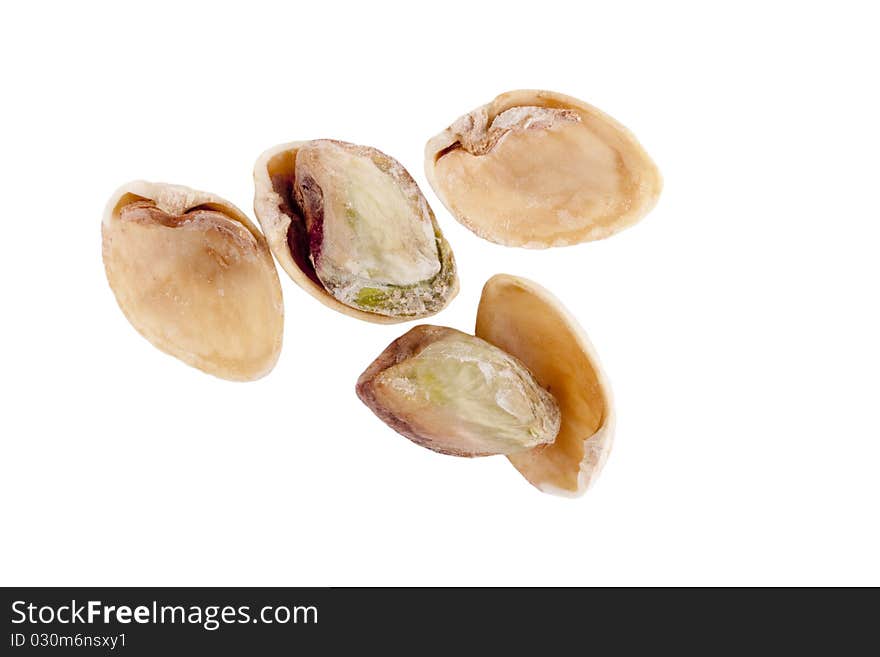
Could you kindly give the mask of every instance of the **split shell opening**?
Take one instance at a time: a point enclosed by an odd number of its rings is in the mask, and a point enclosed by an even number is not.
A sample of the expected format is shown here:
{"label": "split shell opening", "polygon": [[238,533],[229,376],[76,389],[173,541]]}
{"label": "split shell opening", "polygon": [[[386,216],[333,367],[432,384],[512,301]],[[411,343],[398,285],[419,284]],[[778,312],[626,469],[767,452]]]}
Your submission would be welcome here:
{"label": "split shell opening", "polygon": [[575,98],[549,91],[521,90],[508,92],[456,120],[449,127],[428,141],[425,150],[425,170],[429,183],[448,210],[461,223],[481,237],[503,245],[536,248],[563,246],[605,238],[637,222],[654,207],[662,188],[662,177],[653,162],[631,132],[601,110]]}
{"label": "split shell opening", "polygon": [[431,209],[412,177],[396,160],[373,148],[332,140],[315,140],[278,145],[262,154],[255,165],[255,211],[273,254],[292,280],[324,304],[345,314],[375,323],[393,323],[426,317],[442,310],[458,292],[458,280],[452,250],[442,234]]}
{"label": "split shell opening", "polygon": [[102,223],[102,251],[107,279],[119,305],[129,322],[154,346],[192,366],[223,379],[242,381],[257,379],[271,371],[281,351],[283,328],[283,303],[279,279],[267,245],[261,233],[238,208],[218,196],[177,185],[134,181],[119,188],[109,200]]}

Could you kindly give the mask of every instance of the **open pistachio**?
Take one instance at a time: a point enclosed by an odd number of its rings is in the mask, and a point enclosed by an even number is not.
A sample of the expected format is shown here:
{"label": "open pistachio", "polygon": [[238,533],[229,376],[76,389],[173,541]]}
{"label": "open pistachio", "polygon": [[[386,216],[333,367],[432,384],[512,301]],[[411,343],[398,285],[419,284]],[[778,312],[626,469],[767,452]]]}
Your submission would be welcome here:
{"label": "open pistachio", "polygon": [[615,420],[610,388],[591,343],[578,323],[552,294],[532,281],[504,274],[494,276],[485,284],[479,304],[475,334],[519,359],[532,373],[539,384],[551,391],[559,405],[561,420],[560,429],[554,443],[509,455],[509,459],[527,480],[543,491],[568,496],[581,495],[597,477],[611,449]]}
{"label": "open pistachio", "polygon": [[413,179],[397,161],[375,149],[332,140],[287,143],[264,152],[255,165],[255,211],[275,257],[292,279],[322,302],[338,311],[370,321],[389,324],[429,316],[444,308],[459,290],[453,255],[436,222],[433,212]]}
{"label": "open pistachio", "polygon": [[282,342],[283,308],[281,291],[276,269],[263,236],[238,208],[218,196],[175,185],[134,181],[118,189],[108,203],[102,224],[103,258],[108,281],[124,314],[135,328],[156,347],[205,372],[231,380],[252,380],[269,372],[278,358]]}
{"label": "open pistachio", "polygon": [[503,245],[537,248],[561,246],[605,238],[637,222],[655,205],[663,184],[658,170],[636,139],[623,125],[585,102],[555,92],[522,90],[509,92],[463,116],[427,143],[425,151],[425,172],[434,191],[452,214],[464,225],[483,238]]}
{"label": "open pistachio", "polygon": [[414,328],[390,344],[359,378],[356,389],[359,397],[373,412],[395,430],[418,444],[438,452],[460,456],[479,456],[495,454],[513,454],[553,442],[560,426],[559,410],[553,396],[540,386],[522,363],[507,353],[483,340],[450,328],[422,325]]}
{"label": "open pistachio", "polygon": [[390,344],[359,378],[356,389],[361,400],[388,425],[416,443],[442,453],[463,456],[504,454],[526,479],[542,491],[565,496],[579,496],[597,478],[611,450],[615,421],[611,391],[592,345],[579,324],[553,295],[532,281],[500,273],[489,280],[484,287],[477,314],[475,337],[449,328],[419,325]]}

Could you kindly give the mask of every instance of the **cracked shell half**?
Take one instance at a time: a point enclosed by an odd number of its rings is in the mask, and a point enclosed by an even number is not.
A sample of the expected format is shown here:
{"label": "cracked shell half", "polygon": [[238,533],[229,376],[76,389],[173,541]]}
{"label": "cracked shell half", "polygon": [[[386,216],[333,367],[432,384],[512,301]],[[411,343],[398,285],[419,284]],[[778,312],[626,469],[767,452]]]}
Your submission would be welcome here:
{"label": "cracked shell half", "polygon": [[541,445],[507,456],[515,468],[531,483],[542,491],[565,496],[576,496],[585,492],[598,476],[611,450],[615,421],[611,391],[594,348],[578,323],[555,297],[538,284],[523,278],[499,273],[485,283],[478,309],[475,334],[515,357],[527,367],[539,384],[553,395],[559,406],[561,423],[558,434],[551,444]]}
{"label": "cracked shell half", "polygon": [[156,347],[190,365],[220,378],[242,381],[256,379],[269,372],[277,360],[282,345],[283,303],[279,279],[264,237],[238,208],[218,196],[177,185],[136,181],[120,187],[109,200],[102,223],[103,260],[108,281],[122,311],[133,326]]}
{"label": "cracked shell half", "polygon": [[431,187],[456,219],[479,236],[502,245],[535,248],[563,246],[605,238],[637,222],[655,206],[663,184],[658,169],[631,132],[608,115],[578,99],[547,91],[522,90],[505,93],[462,117],[427,143],[425,151],[425,171]]}

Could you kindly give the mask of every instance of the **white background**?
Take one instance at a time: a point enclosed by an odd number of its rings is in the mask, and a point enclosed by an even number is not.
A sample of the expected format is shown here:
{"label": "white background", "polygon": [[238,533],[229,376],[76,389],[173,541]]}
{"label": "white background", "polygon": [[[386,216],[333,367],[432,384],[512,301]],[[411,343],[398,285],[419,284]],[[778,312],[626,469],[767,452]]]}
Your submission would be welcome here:
{"label": "white background", "polygon": [[[0,457],[0,583],[9,585],[716,584],[880,584],[878,345],[878,172],[877,22],[869,3],[597,3],[400,3],[183,3],[5,3],[0,11],[0,170],[3,190],[2,453]],[[374,145],[399,159],[420,183],[458,257],[461,295],[432,322],[471,331],[482,283],[496,271],[525,275],[545,285],[565,302],[592,337],[614,388],[619,420],[615,447],[599,483],[579,500],[555,498],[532,489],[503,458],[455,459],[421,449],[384,426],[353,394],[355,378],[386,344],[410,327],[370,325],[327,310],[281,274],[286,306],[285,347],[275,371],[255,384],[228,383],[189,368],[149,346],[120,314],[103,274],[99,226],[104,203],[115,187],[132,178],[175,182],[221,194],[251,214],[253,161],[262,150],[279,142],[324,137]],[[633,129],[666,177],[660,204],[642,223],[606,241],[540,252],[505,248],[480,240],[453,220],[427,186],[422,168],[423,143],[462,113],[514,88],[545,88],[581,97]]]}

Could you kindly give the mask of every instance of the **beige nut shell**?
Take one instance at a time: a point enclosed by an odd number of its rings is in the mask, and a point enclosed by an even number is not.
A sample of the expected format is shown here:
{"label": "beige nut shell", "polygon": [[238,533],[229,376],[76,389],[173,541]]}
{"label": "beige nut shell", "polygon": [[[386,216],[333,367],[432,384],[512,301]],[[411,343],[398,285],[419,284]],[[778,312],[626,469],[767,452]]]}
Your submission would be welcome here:
{"label": "beige nut shell", "polygon": [[[283,302],[279,279],[268,246],[260,232],[237,207],[216,195],[172,184],[133,181],[118,188],[108,201],[102,223],[103,258],[108,281],[125,316],[135,328],[156,347],[194,367],[221,378],[240,381],[257,379],[271,371],[280,354],[283,330]],[[124,210],[149,201],[170,217],[168,223],[120,218]]]}
{"label": "beige nut shell", "polygon": [[[425,149],[425,168],[428,181],[439,198],[456,219],[479,236],[502,245],[535,248],[563,246],[605,238],[633,225],[653,208],[663,187],[659,170],[631,132],[607,114],[578,99],[550,91],[520,90],[503,93],[489,103],[463,116],[428,142]],[[553,129],[544,129],[540,120],[505,121],[517,125],[508,131],[491,127],[494,119],[508,110],[533,107],[564,111],[572,119],[560,121]],[[461,140],[481,141],[494,144],[484,154],[474,154],[461,147]],[[497,140],[484,138],[495,133]]]}
{"label": "beige nut shell", "polygon": [[561,427],[555,442],[508,456],[511,462],[530,483],[545,492],[566,496],[582,495],[600,473],[612,446],[615,419],[611,392],[594,348],[578,323],[552,294],[533,281],[500,273],[488,280],[484,287],[478,309],[475,334],[521,360],[540,383],[554,395],[561,410]]}
{"label": "beige nut shell", "polygon": [[[290,183],[294,175],[297,151],[308,141],[297,141],[278,145],[263,152],[256,161],[253,174],[255,187],[254,210],[272,252],[283,269],[296,284],[326,306],[343,314],[369,322],[381,324],[393,324],[412,321],[415,317],[397,317],[368,312],[346,305],[328,293],[320,283],[309,276],[293,258],[288,242],[288,234],[291,224],[291,216],[284,210],[293,211],[277,190],[277,186]],[[446,301],[447,305],[458,293],[458,281],[457,277]]]}

